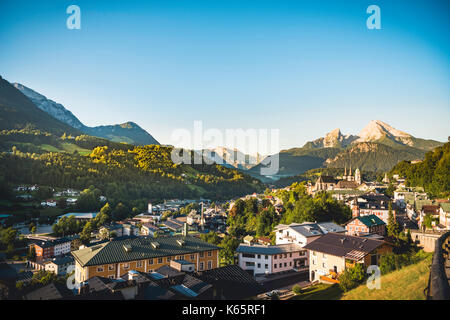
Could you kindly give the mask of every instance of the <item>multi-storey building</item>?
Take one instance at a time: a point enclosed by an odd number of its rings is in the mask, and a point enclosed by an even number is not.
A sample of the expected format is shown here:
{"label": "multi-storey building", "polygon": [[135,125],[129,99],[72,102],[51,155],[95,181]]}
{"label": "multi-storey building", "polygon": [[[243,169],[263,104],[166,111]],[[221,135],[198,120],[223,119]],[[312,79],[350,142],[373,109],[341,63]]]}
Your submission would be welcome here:
{"label": "multi-storey building", "polygon": [[373,234],[378,234],[384,237],[386,230],[386,223],[379,218],[375,215],[369,215],[365,216],[361,216],[355,217],[348,221],[345,226],[347,231],[347,235],[352,235],[359,236]]}
{"label": "multi-storey building", "polygon": [[205,242],[197,238],[187,235],[180,236],[162,237],[156,239],[151,237],[136,237],[111,241],[71,252],[75,259],[75,279],[79,284],[95,276],[98,276],[117,279],[130,270],[134,270],[142,272],[151,272],[165,265],[170,265],[170,260],[183,260],[194,263],[195,267],[195,271],[200,271],[213,269],[219,267],[219,247]]}
{"label": "multi-storey building", "polygon": [[51,240],[47,240],[37,241],[31,244],[30,247],[34,247],[36,254],[37,259],[50,259],[54,257],[70,253],[71,249],[71,245],[72,239],[68,238],[61,238],[59,239]]}
{"label": "multi-storey building", "polygon": [[289,244],[275,245],[270,246],[253,244],[240,244],[236,251],[238,253],[239,265],[242,269],[252,271],[254,275],[261,274],[269,274],[301,268],[307,266],[307,252],[300,245],[293,243]]}
{"label": "multi-storey building", "polygon": [[329,233],[310,243],[305,246],[309,253],[310,264],[309,268],[310,272],[310,281],[338,282],[339,275],[347,268],[353,267],[357,264],[363,264],[366,268],[370,265],[378,265],[381,254],[391,253],[393,248],[391,244],[383,241],[334,233]]}

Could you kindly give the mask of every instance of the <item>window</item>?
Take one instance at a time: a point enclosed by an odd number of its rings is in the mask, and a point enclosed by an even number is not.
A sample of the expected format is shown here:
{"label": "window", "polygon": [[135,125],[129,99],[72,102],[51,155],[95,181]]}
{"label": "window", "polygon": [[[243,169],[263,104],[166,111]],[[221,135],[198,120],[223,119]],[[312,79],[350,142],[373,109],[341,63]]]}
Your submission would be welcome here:
{"label": "window", "polygon": [[255,255],[254,254],[250,254],[244,253],[243,252],[242,257],[249,258],[255,258]]}
{"label": "window", "polygon": [[110,279],[114,279],[114,275],[109,275],[108,278]]}
{"label": "window", "polygon": [[208,257],[211,257],[212,255],[212,251],[208,251]]}
{"label": "window", "polygon": [[312,255],[315,256],[316,256],[316,252],[314,251],[312,251]]}
{"label": "window", "polygon": [[204,263],[202,262],[200,262],[200,270],[203,270],[204,268]]}
{"label": "window", "polygon": [[158,258],[158,262],[159,264],[163,263],[163,259],[162,258]]}
{"label": "window", "polygon": [[315,265],[316,265],[316,264],[315,260],[312,260],[312,264]]}
{"label": "window", "polygon": [[208,261],[208,270],[211,269],[212,269],[212,261]]}
{"label": "window", "polygon": [[268,259],[268,255],[265,255],[265,259],[267,260]]}
{"label": "window", "polygon": [[153,259],[149,259],[148,262],[151,266],[153,263]]}
{"label": "window", "polygon": [[285,267],[287,267],[287,263],[285,261],[284,266]]}
{"label": "window", "polygon": [[265,264],[265,269],[268,269],[268,264]]}
{"label": "window", "polygon": [[260,259],[261,257],[261,255],[257,255],[257,258]]}
{"label": "window", "polygon": [[171,257],[167,257],[166,259],[168,263],[169,262],[171,261]]}
{"label": "window", "polygon": [[142,261],[138,261],[137,263],[136,261],[136,267],[138,268],[142,267]]}
{"label": "window", "polygon": [[[245,266],[250,267],[251,267],[255,266],[255,263],[253,262],[247,262],[246,261]],[[202,266],[202,263],[201,264]]]}
{"label": "window", "polygon": [[109,271],[114,270],[114,265],[109,265],[108,268],[108,270],[111,270]]}
{"label": "window", "polygon": [[277,264],[274,264],[274,268],[277,268]]}
{"label": "window", "polygon": [[202,252],[200,252],[200,257],[203,258],[204,257],[204,253]]}
{"label": "window", "polygon": [[277,255],[274,255],[274,259],[277,259]]}
{"label": "window", "polygon": [[103,272],[104,270],[104,268],[102,267],[97,267],[97,272]]}
{"label": "window", "polygon": [[325,261],[322,265],[323,268],[326,268],[326,264]]}
{"label": "window", "polygon": [[190,257],[191,260],[194,260],[195,259],[195,255],[193,254],[191,254]]}
{"label": "window", "polygon": [[292,253],[291,254],[290,252],[289,257],[292,257]]}
{"label": "window", "polygon": [[289,262],[289,266],[292,266],[292,262]]}
{"label": "window", "polygon": [[123,269],[128,269],[129,267],[129,263],[124,263],[123,267],[125,268]]}
{"label": "window", "polygon": [[259,262],[257,266],[259,268],[261,268],[261,264]]}

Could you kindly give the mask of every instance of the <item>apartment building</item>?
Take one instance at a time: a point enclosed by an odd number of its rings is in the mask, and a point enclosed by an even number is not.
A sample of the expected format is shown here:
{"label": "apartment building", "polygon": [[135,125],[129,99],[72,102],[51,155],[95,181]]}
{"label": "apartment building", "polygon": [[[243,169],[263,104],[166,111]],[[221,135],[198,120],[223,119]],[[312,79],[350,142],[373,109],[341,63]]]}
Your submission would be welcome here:
{"label": "apartment building", "polygon": [[165,265],[170,265],[170,260],[185,260],[195,264],[195,271],[200,271],[213,269],[219,267],[219,251],[221,248],[203,241],[195,237],[182,235],[182,236],[161,237],[156,239],[151,237],[136,237],[114,240],[71,252],[75,260],[75,280],[79,283],[83,282],[95,276],[108,277],[106,278],[117,279],[130,270],[134,270],[142,272],[151,272]]}
{"label": "apartment building", "polygon": [[236,250],[238,254],[239,265],[242,269],[252,271],[254,275],[263,274],[269,274],[301,268],[307,266],[307,252],[300,245],[293,243],[288,244],[274,245],[270,246],[253,244],[240,244]]}

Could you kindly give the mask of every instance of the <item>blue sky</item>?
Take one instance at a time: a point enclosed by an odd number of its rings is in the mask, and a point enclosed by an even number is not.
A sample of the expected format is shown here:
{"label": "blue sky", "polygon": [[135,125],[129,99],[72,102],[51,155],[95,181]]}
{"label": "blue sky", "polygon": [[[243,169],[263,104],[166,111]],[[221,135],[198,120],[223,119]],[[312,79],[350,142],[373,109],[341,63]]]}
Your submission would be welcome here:
{"label": "blue sky", "polygon": [[[135,121],[162,143],[170,143],[171,132],[178,128],[192,129],[194,120],[202,120],[205,128],[280,129],[280,148],[297,147],[338,127],[345,133],[357,134],[371,119],[379,119],[418,137],[446,141],[449,135],[450,103],[450,6],[448,1],[409,0],[405,1],[343,1],[231,0],[171,1],[45,1],[1,0],[0,7],[0,74],[10,82],[19,82],[64,105],[84,123],[91,126]],[[81,30],[66,29],[66,7],[76,3],[81,9]],[[370,30],[366,28],[367,8],[372,3],[381,8],[381,30]]]}

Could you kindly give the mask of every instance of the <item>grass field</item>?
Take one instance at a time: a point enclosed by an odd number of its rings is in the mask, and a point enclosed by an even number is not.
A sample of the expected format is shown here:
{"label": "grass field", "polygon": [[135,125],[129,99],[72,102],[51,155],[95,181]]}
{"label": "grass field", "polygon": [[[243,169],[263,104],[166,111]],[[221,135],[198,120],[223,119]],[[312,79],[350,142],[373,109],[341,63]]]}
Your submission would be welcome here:
{"label": "grass field", "polygon": [[345,293],[341,290],[338,284],[317,284],[304,289],[302,294],[292,297],[291,300],[383,300],[425,300],[423,292],[428,285],[429,273],[429,266],[431,263],[432,256],[430,253],[427,258],[415,264],[405,267],[400,270],[392,272],[381,277],[381,288],[370,290],[365,283],[356,288]]}
{"label": "grass field", "polygon": [[370,290],[364,285],[358,287],[346,293],[342,296],[342,300],[424,300],[425,298],[423,291],[428,286],[429,272],[429,266],[431,263],[431,254],[429,257],[416,264],[404,267],[400,270],[390,273],[381,277],[381,289],[377,290]]}
{"label": "grass field", "polygon": [[303,289],[302,294],[294,296],[289,300],[339,300],[343,292],[337,284],[329,285],[331,284],[325,284],[321,283],[321,284],[314,285],[307,288]]}

